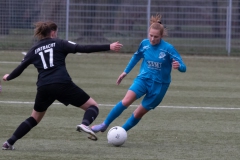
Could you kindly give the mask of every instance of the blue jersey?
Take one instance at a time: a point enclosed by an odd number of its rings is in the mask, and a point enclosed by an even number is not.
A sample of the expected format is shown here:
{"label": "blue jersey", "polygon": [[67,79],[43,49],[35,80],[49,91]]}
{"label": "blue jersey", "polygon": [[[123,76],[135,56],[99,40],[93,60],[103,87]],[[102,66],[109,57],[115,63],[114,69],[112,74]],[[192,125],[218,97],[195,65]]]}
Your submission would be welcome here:
{"label": "blue jersey", "polygon": [[125,69],[124,72],[129,73],[133,68],[140,60],[141,59],[143,59],[142,62],[138,76],[138,78],[148,78],[160,83],[170,83],[171,81],[171,76],[172,64],[173,60],[178,61],[180,65],[181,66],[177,69],[181,72],[185,72],[186,70],[186,66],[183,61],[180,55],[179,54],[172,45],[166,42],[165,42],[162,38],[159,44],[153,46],[148,39],[144,39],[140,44],[139,48],[138,49],[134,54]]}

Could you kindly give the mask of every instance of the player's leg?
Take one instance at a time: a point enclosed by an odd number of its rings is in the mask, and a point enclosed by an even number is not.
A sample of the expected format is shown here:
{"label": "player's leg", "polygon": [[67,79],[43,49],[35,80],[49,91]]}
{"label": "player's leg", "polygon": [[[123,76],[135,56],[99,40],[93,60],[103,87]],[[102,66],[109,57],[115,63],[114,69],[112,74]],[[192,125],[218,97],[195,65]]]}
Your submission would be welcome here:
{"label": "player's leg", "polygon": [[73,83],[68,83],[70,84],[66,84],[62,85],[62,88],[58,97],[57,96],[57,100],[66,105],[66,106],[70,104],[78,108],[85,110],[85,111],[81,124],[88,126],[95,120],[98,115],[99,111],[97,102],[92,98],[83,90],[75,84]]}
{"label": "player's leg", "polygon": [[82,124],[83,124],[87,126],[89,126],[97,117],[99,113],[98,105],[93,98],[90,97],[87,101],[87,102],[83,104],[80,108],[83,108],[81,109],[85,110],[84,117],[83,115]]}
{"label": "player's leg", "polygon": [[44,86],[39,88],[38,87],[38,91],[35,100],[34,108],[32,112],[31,116],[21,123],[10,138],[3,144],[2,149],[5,150],[10,150],[14,149],[13,145],[16,141],[20,139],[24,136],[34,127],[41,121],[48,107],[53,103],[55,99],[50,94],[47,89],[48,89],[47,85],[45,88]]}
{"label": "player's leg", "polygon": [[135,92],[134,92],[130,90],[128,90],[125,96],[122,100],[123,101],[121,101],[115,105],[109,113],[104,122],[104,124],[108,126],[120,115],[121,115],[122,112],[136,100],[136,96]]}
{"label": "player's leg", "polygon": [[149,110],[146,109],[140,104],[137,108],[125,123],[122,127],[127,131],[136,125],[137,125],[137,124],[141,119]]}
{"label": "player's leg", "polygon": [[96,125],[92,126],[91,129],[95,132],[100,132],[98,131],[104,132],[108,127],[117,117],[121,115],[122,112],[136,100],[136,96],[135,92],[134,92],[130,90],[128,90],[128,91],[122,101],[121,101],[114,106],[107,116],[103,123]]}
{"label": "player's leg", "polygon": [[62,94],[59,94],[58,98],[57,96],[57,100],[58,100],[67,106],[68,105],[70,104],[74,106],[82,109],[86,111],[85,112],[82,121],[79,125],[76,126],[77,131],[81,132],[82,131],[91,136],[87,137],[92,140],[97,140],[97,136],[95,134],[89,127],[90,124],[95,120],[98,115],[99,111],[98,106],[94,99],[89,96],[88,94],[75,84],[74,83],[70,83],[68,84],[62,85]]}
{"label": "player's leg", "polygon": [[144,80],[136,78],[134,81],[134,82],[129,88],[129,89],[126,94],[122,101],[121,101],[114,106],[107,116],[103,123],[96,125],[95,125],[91,127],[94,132],[100,132],[98,131],[104,132],[113,121],[129,106],[137,99],[139,98],[146,93],[146,88]]}
{"label": "player's leg", "polygon": [[122,100],[123,101],[121,101],[115,105],[109,113],[104,122],[105,125],[109,126],[112,122],[113,121],[120,115],[121,115],[122,112],[136,100],[136,95],[133,91],[129,90],[128,90],[125,96]]}
{"label": "player's leg", "polygon": [[80,107],[84,110],[85,110],[84,117],[83,115],[82,123],[78,125],[77,126],[77,131],[81,132],[82,131],[90,135],[88,138],[95,141],[98,139],[94,132],[89,128],[89,125],[97,118],[99,111],[98,106],[97,108],[97,104],[94,99],[90,98],[89,99],[89,100]]}
{"label": "player's leg", "polygon": [[151,87],[148,88],[148,92],[145,96],[142,101],[142,104],[138,106],[138,107],[131,116],[125,123],[122,127],[127,131],[134,127],[141,119],[147,112],[153,109],[158,106],[161,102],[167,91],[169,86],[169,84],[163,84],[149,81],[148,83],[149,83]]}
{"label": "player's leg", "polygon": [[46,112],[38,112],[34,110],[33,109],[31,116],[21,123],[17,128],[11,137],[3,144],[2,149],[5,150],[12,150],[14,149],[13,145],[16,141],[20,139],[24,136],[34,127],[40,122],[43,117],[45,113]]}

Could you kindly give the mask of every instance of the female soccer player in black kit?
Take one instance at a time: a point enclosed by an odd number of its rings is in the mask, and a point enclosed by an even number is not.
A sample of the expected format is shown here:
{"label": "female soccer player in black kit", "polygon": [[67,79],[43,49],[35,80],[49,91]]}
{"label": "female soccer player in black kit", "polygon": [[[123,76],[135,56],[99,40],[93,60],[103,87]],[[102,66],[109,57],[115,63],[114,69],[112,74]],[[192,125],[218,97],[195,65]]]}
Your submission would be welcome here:
{"label": "female soccer player in black kit", "polygon": [[53,22],[36,22],[35,27],[34,34],[39,40],[29,51],[24,58],[19,66],[10,74],[6,74],[2,77],[4,81],[9,81],[17,77],[31,64],[32,64],[36,67],[38,71],[37,92],[35,100],[34,108],[32,112],[31,116],[21,123],[14,133],[7,141],[3,143],[2,150],[14,150],[13,144],[18,140],[24,136],[34,127],[39,123],[45,114],[49,106],[56,100],[57,100],[67,106],[70,104],[74,106],[82,108],[85,112],[81,124],[77,126],[77,131],[82,131],[89,134],[89,139],[93,140],[97,140],[95,133],[88,127],[96,118],[98,114],[98,105],[93,98],[92,98],[80,88],[72,82],[71,78],[68,73],[65,64],[65,60],[66,56],[70,53],[74,53],[79,52],[86,53],[104,51],[112,50],[115,51],[119,51],[123,45],[118,42],[113,43],[105,45],[87,45],[83,46],[70,41],[63,40],[61,39],[57,39],[57,25]]}

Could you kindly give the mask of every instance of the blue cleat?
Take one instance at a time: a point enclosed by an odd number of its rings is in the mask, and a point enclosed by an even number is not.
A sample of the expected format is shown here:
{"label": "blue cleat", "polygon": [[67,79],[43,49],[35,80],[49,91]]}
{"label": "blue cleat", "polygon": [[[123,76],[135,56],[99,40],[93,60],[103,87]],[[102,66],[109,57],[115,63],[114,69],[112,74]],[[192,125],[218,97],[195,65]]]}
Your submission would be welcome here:
{"label": "blue cleat", "polygon": [[97,125],[95,125],[91,127],[92,131],[96,133],[100,131],[103,132],[107,130],[108,126],[103,123]]}

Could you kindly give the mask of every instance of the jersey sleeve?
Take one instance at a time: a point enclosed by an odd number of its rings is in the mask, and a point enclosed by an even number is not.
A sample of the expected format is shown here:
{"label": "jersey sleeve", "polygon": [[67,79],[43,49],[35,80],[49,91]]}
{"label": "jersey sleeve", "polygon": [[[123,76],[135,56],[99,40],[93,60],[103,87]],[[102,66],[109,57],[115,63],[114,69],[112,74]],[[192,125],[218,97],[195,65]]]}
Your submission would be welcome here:
{"label": "jersey sleeve", "polygon": [[134,67],[139,61],[143,56],[143,54],[142,43],[141,43],[138,49],[133,55],[125,69],[124,72],[128,74]]}
{"label": "jersey sleeve", "polygon": [[182,59],[180,55],[174,47],[172,45],[171,50],[170,59],[173,60],[174,58],[174,60],[179,62],[180,65],[178,69],[180,72],[186,72],[186,66]]}
{"label": "jersey sleeve", "polygon": [[98,52],[105,51],[109,51],[110,49],[110,44],[98,45],[80,45],[74,42],[70,41],[66,41],[64,40],[63,42],[64,50],[69,53],[78,53],[76,52],[85,53]]}
{"label": "jersey sleeve", "polygon": [[105,51],[109,51],[110,49],[110,44],[105,44],[107,45],[77,45],[76,50],[77,52],[86,53],[98,52]]}
{"label": "jersey sleeve", "polygon": [[9,75],[7,78],[8,82],[9,81],[17,77],[31,64],[30,60],[30,56],[31,55],[27,54],[22,61],[19,66],[14,69]]}

